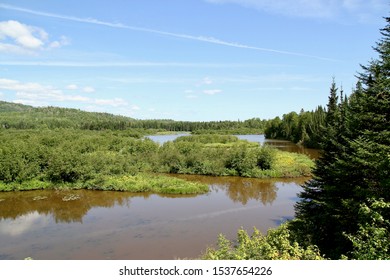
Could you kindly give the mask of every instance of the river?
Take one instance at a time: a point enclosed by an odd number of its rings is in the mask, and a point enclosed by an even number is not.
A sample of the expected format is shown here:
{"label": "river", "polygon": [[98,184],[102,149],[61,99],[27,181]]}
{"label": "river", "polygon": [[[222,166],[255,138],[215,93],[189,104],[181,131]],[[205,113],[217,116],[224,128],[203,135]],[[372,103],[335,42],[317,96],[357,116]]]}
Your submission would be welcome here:
{"label": "river", "polygon": [[[0,193],[0,259],[22,259],[29,257],[36,259],[104,259],[162,259],[197,258],[209,246],[215,245],[218,234],[222,233],[229,238],[235,238],[238,229],[243,228],[249,232],[255,227],[265,233],[269,229],[294,216],[294,204],[297,200],[297,194],[307,178],[281,179],[255,179],[232,177],[218,177],[175,175],[184,179],[207,183],[211,187],[208,194],[192,196],[173,196],[150,194],[135,194],[120,192],[75,190],[71,191],[35,191]],[[262,142],[260,135],[257,141]]]}

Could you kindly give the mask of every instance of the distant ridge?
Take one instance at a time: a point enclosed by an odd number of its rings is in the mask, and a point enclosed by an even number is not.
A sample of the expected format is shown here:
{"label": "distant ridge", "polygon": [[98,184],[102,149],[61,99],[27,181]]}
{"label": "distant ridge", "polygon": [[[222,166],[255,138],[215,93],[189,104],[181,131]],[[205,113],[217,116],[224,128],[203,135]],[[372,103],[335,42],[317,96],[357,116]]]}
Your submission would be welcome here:
{"label": "distant ridge", "polygon": [[4,101],[0,101],[0,112],[15,112],[28,111],[33,109],[34,107],[17,103],[6,102]]}
{"label": "distant ridge", "polygon": [[95,112],[89,112],[78,109],[65,108],[59,107],[36,107],[14,103],[0,101],[0,129],[73,129],[96,130],[119,130],[136,129],[137,131],[154,130],[158,132],[169,131],[173,132],[184,131],[196,133],[238,134],[258,134],[263,133],[265,127],[266,121],[255,118],[243,121],[211,121],[207,122],[187,121],[177,121],[169,119],[136,119],[129,117],[107,113]]}
{"label": "distant ridge", "polygon": [[0,124],[1,128],[31,129],[48,128],[50,129],[61,128],[86,129],[91,130],[101,130],[105,129],[122,130],[132,127],[135,121],[133,118],[105,113],[89,112],[76,109],[56,107],[36,107],[15,103],[0,101]]}

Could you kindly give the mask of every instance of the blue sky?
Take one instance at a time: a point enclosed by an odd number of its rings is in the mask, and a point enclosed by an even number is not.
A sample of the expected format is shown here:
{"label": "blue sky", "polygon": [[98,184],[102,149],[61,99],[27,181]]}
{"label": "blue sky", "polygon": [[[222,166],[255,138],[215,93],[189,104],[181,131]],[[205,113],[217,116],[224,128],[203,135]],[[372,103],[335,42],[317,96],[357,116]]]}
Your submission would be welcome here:
{"label": "blue sky", "polygon": [[349,95],[356,82],[355,74],[360,70],[360,64],[365,64],[376,55],[372,48],[380,38],[379,30],[385,23],[383,17],[388,15],[389,2],[384,0],[155,0],[66,1],[37,0],[0,0],[0,100],[38,106],[58,106],[130,116],[139,119],[168,119],[198,121],[219,120],[243,120],[255,117],[269,119],[292,111],[313,110],[318,105],[326,105],[332,77]]}

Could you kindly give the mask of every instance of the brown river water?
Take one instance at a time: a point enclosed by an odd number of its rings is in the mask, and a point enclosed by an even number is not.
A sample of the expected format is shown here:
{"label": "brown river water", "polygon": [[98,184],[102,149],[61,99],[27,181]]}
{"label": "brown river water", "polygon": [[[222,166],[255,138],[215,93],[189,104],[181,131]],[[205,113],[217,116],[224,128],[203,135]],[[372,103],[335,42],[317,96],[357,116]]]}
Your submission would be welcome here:
{"label": "brown river water", "polygon": [[294,216],[294,204],[303,183],[309,178],[279,179],[254,179],[234,177],[219,177],[174,175],[184,179],[203,182],[210,186],[210,192],[204,195],[186,196],[176,196],[149,194],[135,194],[123,192],[73,190],[75,191],[35,191],[0,193],[0,259],[23,259],[27,257],[47,260],[80,259],[112,259],[116,260],[169,259],[197,258],[207,247],[215,245],[219,233],[231,239],[235,239],[238,229],[243,228],[251,233],[254,226],[265,233],[269,229]]}

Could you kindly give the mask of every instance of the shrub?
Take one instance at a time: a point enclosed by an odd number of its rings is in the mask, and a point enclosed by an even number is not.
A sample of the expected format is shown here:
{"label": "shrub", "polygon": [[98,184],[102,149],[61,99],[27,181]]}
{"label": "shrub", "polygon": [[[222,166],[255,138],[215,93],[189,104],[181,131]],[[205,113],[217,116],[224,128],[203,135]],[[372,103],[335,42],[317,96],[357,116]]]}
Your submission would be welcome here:
{"label": "shrub", "polygon": [[262,234],[255,228],[253,233],[250,237],[247,232],[242,229],[238,231],[236,242],[232,242],[222,235],[218,237],[217,249],[208,248],[205,254],[200,258],[207,260],[319,260],[323,259],[318,249],[314,246],[302,247],[296,241],[292,240],[287,224],[283,224],[279,227],[268,231],[267,235]]}

